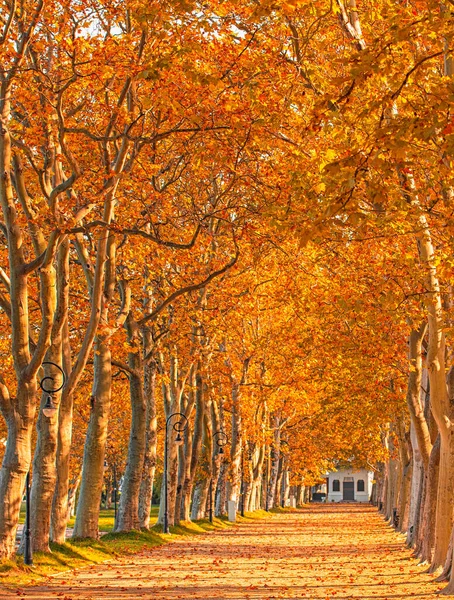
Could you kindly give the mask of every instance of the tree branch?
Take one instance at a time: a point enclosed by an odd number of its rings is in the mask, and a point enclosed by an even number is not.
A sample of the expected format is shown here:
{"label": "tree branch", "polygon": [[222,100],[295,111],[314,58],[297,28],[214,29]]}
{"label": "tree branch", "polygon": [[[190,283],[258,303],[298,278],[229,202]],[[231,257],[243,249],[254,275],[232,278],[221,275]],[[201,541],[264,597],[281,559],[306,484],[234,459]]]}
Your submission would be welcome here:
{"label": "tree branch", "polygon": [[149,314],[141,319],[138,323],[141,326],[150,321],[155,320],[158,315],[162,312],[162,310],[180,296],[203,288],[211,282],[215,278],[223,274],[236,264],[239,256],[239,251],[237,247],[235,256],[222,268],[213,272],[204,280],[196,284],[194,284],[181,288],[173,293],[159,305]]}

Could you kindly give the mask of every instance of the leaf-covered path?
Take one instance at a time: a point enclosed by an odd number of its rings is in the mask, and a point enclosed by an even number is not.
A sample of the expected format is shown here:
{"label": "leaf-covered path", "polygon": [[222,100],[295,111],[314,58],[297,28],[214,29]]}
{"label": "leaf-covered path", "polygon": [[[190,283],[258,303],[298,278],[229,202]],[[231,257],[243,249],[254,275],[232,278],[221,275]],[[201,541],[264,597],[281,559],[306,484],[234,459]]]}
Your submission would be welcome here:
{"label": "leaf-covered path", "polygon": [[403,544],[402,538],[386,525],[374,508],[350,505],[319,505],[297,513],[277,515],[269,519],[210,534],[174,542],[130,558],[79,571],[74,575],[62,574],[47,587],[24,588],[10,597],[43,600],[58,597],[62,600],[129,600],[141,598],[146,600],[207,599],[238,600],[249,599],[330,599],[343,600],[348,598],[392,600],[431,598],[443,586],[434,582],[433,577],[424,573]]}

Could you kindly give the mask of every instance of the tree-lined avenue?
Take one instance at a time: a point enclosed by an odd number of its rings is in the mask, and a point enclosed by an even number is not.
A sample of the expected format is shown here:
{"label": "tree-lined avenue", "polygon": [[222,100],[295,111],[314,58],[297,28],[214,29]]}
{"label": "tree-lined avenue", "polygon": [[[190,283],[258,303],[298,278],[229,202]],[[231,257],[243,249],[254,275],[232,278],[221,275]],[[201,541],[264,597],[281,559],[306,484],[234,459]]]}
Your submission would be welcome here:
{"label": "tree-lined avenue", "polygon": [[344,600],[352,598],[360,600],[425,600],[441,587],[411,555],[411,551],[404,547],[402,536],[394,532],[370,506],[350,505],[316,505],[302,511],[276,515],[269,519],[259,520],[224,531],[176,541],[152,550],[145,551],[136,557],[58,576],[47,586],[24,589],[10,597],[31,600],[50,600],[55,597],[71,600],[178,600],[206,600],[210,599],[234,600],[303,599]]}

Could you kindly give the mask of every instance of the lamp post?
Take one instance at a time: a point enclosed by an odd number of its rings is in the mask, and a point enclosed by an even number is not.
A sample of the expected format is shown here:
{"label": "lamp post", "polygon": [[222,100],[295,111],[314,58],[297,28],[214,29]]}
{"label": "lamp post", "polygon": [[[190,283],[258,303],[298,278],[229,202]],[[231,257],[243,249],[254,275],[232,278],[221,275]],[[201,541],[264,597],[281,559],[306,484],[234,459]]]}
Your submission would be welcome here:
{"label": "lamp post", "polygon": [[165,439],[164,466],[164,533],[169,533],[168,504],[168,431],[171,420],[178,415],[179,420],[172,424],[172,429],[178,433],[175,441],[178,446],[183,442],[183,440],[180,434],[188,427],[188,419],[184,414],[177,412],[170,415],[166,420]]}
{"label": "lamp post", "polygon": [[[57,412],[57,408],[54,403],[52,398],[53,394],[59,392],[64,386],[66,379],[65,373],[60,366],[53,362],[49,361],[44,361],[41,366],[50,365],[56,368],[61,372],[62,378],[62,382],[60,386],[56,387],[47,388],[46,380],[47,381],[55,382],[54,376],[48,375],[44,376],[39,383],[41,390],[48,395],[42,410],[45,417],[50,418]],[[33,565],[33,556],[31,534],[31,521],[30,498],[30,469],[26,476],[26,481],[25,485],[26,491],[26,512],[24,536],[25,536],[24,561],[25,565]]]}
{"label": "lamp post", "polygon": [[33,557],[31,543],[30,515],[30,471],[28,471],[26,477],[26,508],[25,531],[24,533],[25,537],[24,560],[25,565],[33,565]]}
{"label": "lamp post", "polygon": [[113,488],[114,494],[114,525],[116,525],[117,511],[117,478],[116,463],[114,463],[113,468],[113,484],[114,490]]}
{"label": "lamp post", "polygon": [[[224,454],[223,446],[228,443],[228,436],[222,431],[218,431],[213,434],[213,439],[218,447],[218,455]],[[209,509],[209,520],[211,524],[213,521],[213,480],[212,475],[210,479],[209,498],[210,496],[209,504],[210,508]]]}

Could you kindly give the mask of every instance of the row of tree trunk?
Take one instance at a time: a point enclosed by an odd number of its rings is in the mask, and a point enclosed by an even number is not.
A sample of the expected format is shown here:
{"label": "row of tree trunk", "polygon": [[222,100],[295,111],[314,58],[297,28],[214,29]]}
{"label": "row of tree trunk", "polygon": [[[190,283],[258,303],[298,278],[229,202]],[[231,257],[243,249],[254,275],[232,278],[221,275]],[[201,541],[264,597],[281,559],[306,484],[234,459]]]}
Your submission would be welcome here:
{"label": "row of tree trunk", "polygon": [[[453,510],[454,465],[452,432],[447,437],[438,426],[433,405],[433,395],[439,392],[432,384],[434,377],[434,366],[429,363],[430,340],[427,336],[427,325],[423,323],[409,335],[410,372],[408,377],[407,398],[408,412],[395,421],[382,436],[390,458],[381,465],[377,478],[376,498],[380,509],[386,519],[407,536],[407,544],[414,549],[414,553],[423,564],[427,564],[429,572],[438,574],[437,581],[449,581],[443,593],[450,594],[453,589],[452,549],[454,529],[452,524]],[[452,399],[451,385],[452,369],[447,374],[447,392]]]}

